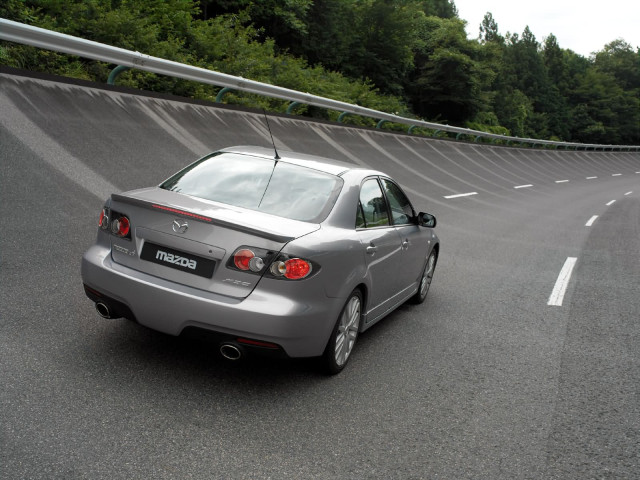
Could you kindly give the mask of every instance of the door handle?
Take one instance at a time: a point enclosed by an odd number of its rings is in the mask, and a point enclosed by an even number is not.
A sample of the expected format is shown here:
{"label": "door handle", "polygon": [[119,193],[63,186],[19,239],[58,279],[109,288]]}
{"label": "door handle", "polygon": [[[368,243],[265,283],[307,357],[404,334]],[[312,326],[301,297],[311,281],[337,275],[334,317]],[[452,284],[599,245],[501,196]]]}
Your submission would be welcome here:
{"label": "door handle", "polygon": [[366,253],[373,255],[377,250],[379,248],[373,245],[371,245],[366,247]]}
{"label": "door handle", "polygon": [[409,240],[407,239],[405,239],[402,243],[402,249],[408,249],[408,248],[410,244]]}

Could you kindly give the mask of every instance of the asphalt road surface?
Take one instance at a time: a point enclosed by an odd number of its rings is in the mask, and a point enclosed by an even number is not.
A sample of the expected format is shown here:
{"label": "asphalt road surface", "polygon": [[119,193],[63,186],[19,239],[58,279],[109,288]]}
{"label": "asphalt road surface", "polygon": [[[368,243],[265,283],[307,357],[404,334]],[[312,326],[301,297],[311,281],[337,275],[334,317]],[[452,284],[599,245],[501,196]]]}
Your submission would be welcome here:
{"label": "asphalt road surface", "polygon": [[238,363],[224,361],[207,338],[176,338],[153,332],[126,320],[102,320],[83,293],[79,272],[80,257],[95,238],[100,208],[109,193],[156,184],[206,152],[234,144],[270,145],[263,117],[253,113],[5,74],[0,75],[0,479],[640,479],[640,153],[535,150],[439,140],[275,116],[269,118],[278,148],[324,155],[381,169],[398,179],[419,209],[437,215],[442,251],[427,303],[420,306],[406,305],[361,336],[347,368],[337,377],[322,376],[313,360],[250,360]]}

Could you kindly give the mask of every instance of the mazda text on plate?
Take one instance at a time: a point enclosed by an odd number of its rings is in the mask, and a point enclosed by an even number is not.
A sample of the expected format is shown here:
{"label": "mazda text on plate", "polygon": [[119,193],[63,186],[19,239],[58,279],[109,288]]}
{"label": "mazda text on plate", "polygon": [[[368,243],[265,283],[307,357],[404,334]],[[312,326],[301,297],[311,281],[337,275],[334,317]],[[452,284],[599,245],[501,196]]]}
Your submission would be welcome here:
{"label": "mazda text on plate", "polygon": [[181,170],[160,185],[113,195],[106,201],[99,218],[97,240],[83,256],[81,272],[85,291],[102,317],[110,318],[124,317],[161,332],[177,336],[189,329],[207,330],[215,338],[222,356],[235,360],[251,351],[290,357],[320,357],[328,373],[339,373],[347,363],[359,333],[364,331],[409,299],[422,304],[429,290],[439,253],[439,241],[433,230],[437,221],[428,213],[417,213],[399,185],[384,173],[320,157],[256,147],[232,147],[210,154]]}

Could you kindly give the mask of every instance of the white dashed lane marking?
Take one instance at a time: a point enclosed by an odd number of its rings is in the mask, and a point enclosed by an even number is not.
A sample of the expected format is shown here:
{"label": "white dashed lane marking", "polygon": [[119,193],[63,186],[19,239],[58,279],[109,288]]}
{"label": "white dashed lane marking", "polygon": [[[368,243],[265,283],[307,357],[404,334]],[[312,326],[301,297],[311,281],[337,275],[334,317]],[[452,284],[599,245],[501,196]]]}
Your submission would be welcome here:
{"label": "white dashed lane marking", "polygon": [[598,215],[593,215],[586,224],[585,226],[588,227],[592,226],[595,221],[598,217]]}
{"label": "white dashed lane marking", "polygon": [[[464,193],[448,195],[444,196],[445,199],[452,199],[471,196],[479,194],[476,192],[467,192],[469,193]],[[533,184],[524,184],[512,187],[515,189],[519,189],[530,188],[534,186]],[[567,183],[571,181],[568,179],[564,179],[562,180],[556,180],[555,182],[556,184]],[[597,179],[599,176],[590,176],[585,178],[589,180]],[[615,173],[610,175],[613,177],[622,176],[623,174],[619,173]],[[605,205],[609,206],[616,202],[613,200]],[[634,192],[628,192],[624,195],[629,195]],[[640,171],[634,173],[640,174]]]}
{"label": "white dashed lane marking", "polygon": [[548,301],[548,305],[553,306],[562,306],[563,301],[572,273],[574,267],[578,258],[574,257],[568,257],[564,265],[561,270],[553,290]]}
{"label": "white dashed lane marking", "polygon": [[477,195],[477,192],[471,192],[467,193],[457,194],[452,195],[444,196],[445,199],[450,199],[464,197],[468,196]]}

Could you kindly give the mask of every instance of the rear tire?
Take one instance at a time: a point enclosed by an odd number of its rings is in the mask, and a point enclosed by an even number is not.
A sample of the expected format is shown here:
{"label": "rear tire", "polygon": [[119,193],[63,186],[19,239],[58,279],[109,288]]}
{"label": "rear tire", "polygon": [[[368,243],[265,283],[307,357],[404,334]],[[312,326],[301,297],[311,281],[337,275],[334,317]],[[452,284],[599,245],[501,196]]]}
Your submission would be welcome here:
{"label": "rear tire", "polygon": [[355,289],[351,294],[345,304],[337,320],[322,358],[323,368],[329,374],[333,375],[342,371],[346,365],[354,347],[357,339],[362,315],[362,295],[359,289]]}

